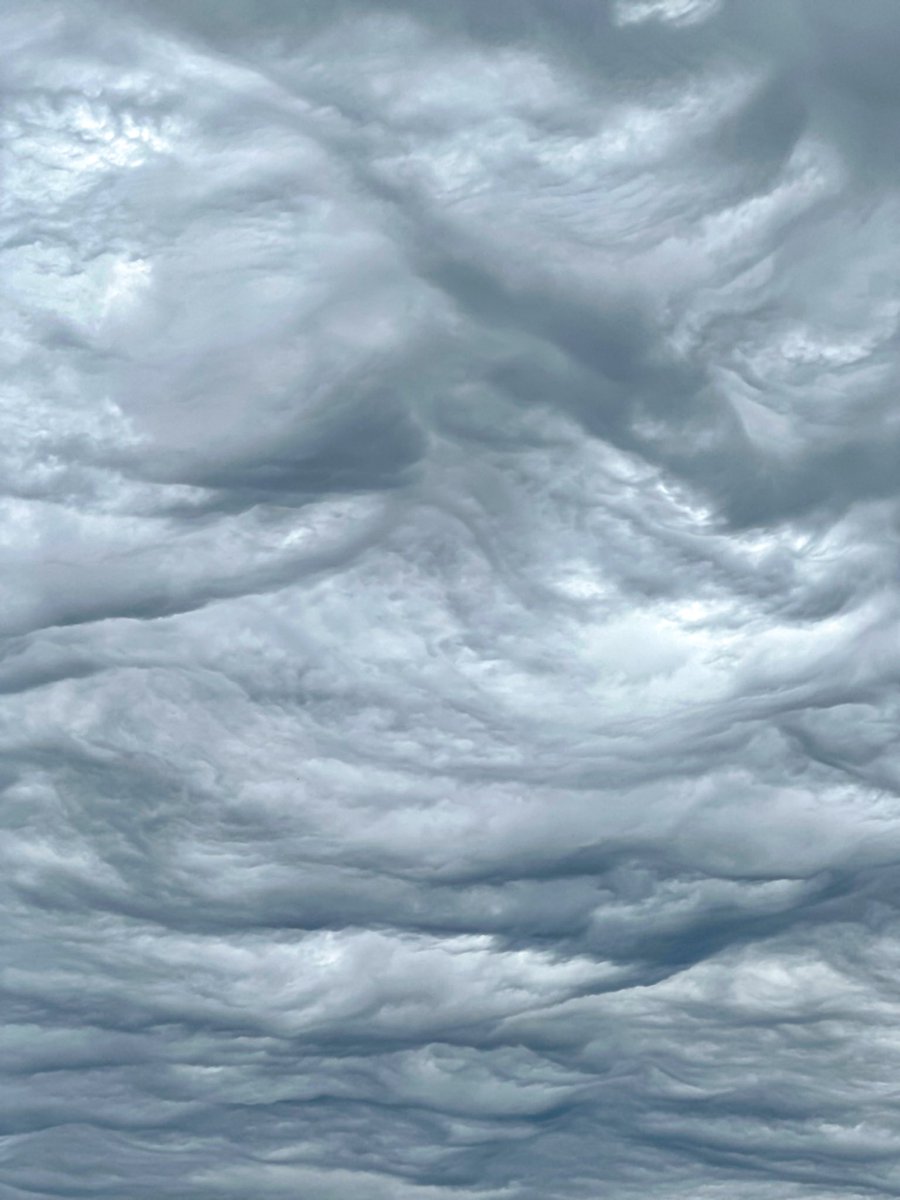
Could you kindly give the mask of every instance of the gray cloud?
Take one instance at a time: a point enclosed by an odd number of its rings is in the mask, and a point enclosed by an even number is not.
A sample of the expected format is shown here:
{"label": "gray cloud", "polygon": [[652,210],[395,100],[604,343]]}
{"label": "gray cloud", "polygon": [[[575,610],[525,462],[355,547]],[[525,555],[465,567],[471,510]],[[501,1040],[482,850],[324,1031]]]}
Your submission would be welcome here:
{"label": "gray cloud", "polygon": [[836,1200],[898,1194],[898,857],[898,348],[897,9],[892,0],[460,0],[429,6],[401,0],[47,3],[4,11],[3,387],[0,710],[3,759],[1,1197],[466,1199]]}

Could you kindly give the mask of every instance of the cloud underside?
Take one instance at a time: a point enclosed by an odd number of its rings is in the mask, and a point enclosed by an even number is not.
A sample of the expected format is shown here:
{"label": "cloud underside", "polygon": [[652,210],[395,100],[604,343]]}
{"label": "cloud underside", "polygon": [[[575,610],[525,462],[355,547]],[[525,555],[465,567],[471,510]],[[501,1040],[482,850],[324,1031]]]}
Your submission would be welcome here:
{"label": "cloud underside", "polygon": [[897,551],[900,522],[898,76],[900,10],[893,0],[454,0],[435,6],[404,0],[37,3],[2,13],[4,141],[0,631],[2,1040],[0,1199],[306,1197],[316,1200],[732,1200],[850,1200],[899,1192],[900,730]]}

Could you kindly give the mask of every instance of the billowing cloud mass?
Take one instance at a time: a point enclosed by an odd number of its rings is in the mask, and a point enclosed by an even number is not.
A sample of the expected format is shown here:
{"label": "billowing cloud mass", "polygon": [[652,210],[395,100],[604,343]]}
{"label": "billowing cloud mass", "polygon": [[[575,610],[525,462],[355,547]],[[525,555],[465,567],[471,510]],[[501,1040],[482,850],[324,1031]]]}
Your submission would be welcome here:
{"label": "billowing cloud mass", "polygon": [[900,1192],[900,586],[900,72],[900,3],[878,0],[13,0],[0,15],[4,136],[0,634],[2,1043],[0,1200],[277,1200],[851,1200]]}

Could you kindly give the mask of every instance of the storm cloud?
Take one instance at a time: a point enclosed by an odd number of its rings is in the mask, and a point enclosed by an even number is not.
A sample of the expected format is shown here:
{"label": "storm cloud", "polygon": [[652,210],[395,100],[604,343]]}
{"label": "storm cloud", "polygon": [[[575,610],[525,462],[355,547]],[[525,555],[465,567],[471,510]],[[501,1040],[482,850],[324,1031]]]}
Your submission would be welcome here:
{"label": "storm cloud", "polygon": [[900,1194],[900,404],[900,4],[880,0],[13,0],[0,15],[3,142],[0,499],[0,921],[2,1005],[0,1198],[415,1200],[843,1200]]}

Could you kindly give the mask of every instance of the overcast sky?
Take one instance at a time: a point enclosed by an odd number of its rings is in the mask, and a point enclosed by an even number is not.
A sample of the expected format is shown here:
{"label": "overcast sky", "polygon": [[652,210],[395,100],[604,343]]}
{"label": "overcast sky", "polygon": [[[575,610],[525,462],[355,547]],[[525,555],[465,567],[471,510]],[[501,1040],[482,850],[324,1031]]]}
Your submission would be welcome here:
{"label": "overcast sky", "polygon": [[0,933],[2,969],[0,1200],[846,1200],[900,1195],[900,165],[900,2],[880,0],[11,0],[0,12],[3,141],[0,497]]}

